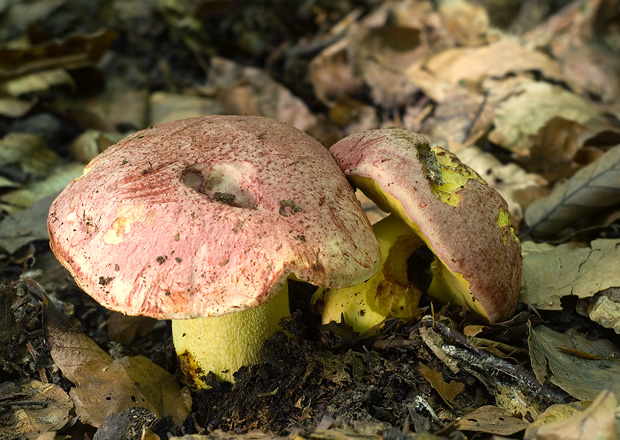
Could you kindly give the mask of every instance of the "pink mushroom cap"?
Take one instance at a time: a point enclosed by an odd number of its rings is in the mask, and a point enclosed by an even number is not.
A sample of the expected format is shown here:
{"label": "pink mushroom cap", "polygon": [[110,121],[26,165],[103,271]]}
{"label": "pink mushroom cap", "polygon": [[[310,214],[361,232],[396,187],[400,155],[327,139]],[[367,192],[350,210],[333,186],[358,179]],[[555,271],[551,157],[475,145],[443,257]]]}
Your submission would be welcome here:
{"label": "pink mushroom cap", "polygon": [[[504,214],[508,219],[508,205],[498,192],[484,182],[475,172],[461,163],[455,155],[441,148],[433,149],[440,162],[446,161],[456,166],[455,173],[473,176],[454,192],[460,201],[454,206],[441,200],[432,181],[432,175],[421,157],[431,151],[427,140],[421,136],[401,129],[380,129],[352,135],[334,144],[330,150],[336,161],[345,174],[351,178],[359,177],[372,179],[384,192],[402,204],[402,211],[393,212],[407,222],[416,224],[430,249],[452,273],[457,274],[466,280],[473,302],[478,301],[490,321],[494,322],[510,317],[516,306],[521,282],[522,264],[520,243],[514,235],[508,221],[500,217]],[[390,209],[379,200],[375,200],[385,211]]]}
{"label": "pink mushroom cap", "polygon": [[313,138],[287,124],[261,117],[227,116],[206,116],[167,123],[135,133],[105,151],[88,164],[82,176],[71,183],[51,205],[48,221],[51,248],[58,259],[71,273],[80,287],[102,305],[129,315],[144,315],[162,319],[185,319],[220,315],[257,306],[267,301],[281,289],[289,276],[321,286],[340,287],[361,282],[377,271],[380,258],[378,245],[371,227],[346,179],[327,150]]}

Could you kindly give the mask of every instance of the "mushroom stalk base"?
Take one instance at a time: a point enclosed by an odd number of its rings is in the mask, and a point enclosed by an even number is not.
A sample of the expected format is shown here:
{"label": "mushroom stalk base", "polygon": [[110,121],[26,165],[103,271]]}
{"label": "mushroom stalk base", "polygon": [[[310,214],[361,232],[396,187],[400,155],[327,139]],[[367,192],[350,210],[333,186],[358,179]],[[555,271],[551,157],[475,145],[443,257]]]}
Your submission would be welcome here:
{"label": "mushroom stalk base", "polygon": [[196,388],[208,388],[206,377],[209,372],[213,372],[219,380],[234,382],[233,374],[243,366],[248,366],[258,363],[262,344],[279,329],[278,322],[282,318],[290,315],[288,300],[288,282],[276,296],[264,304],[255,308],[226,314],[221,316],[172,321],[173,342],[179,359],[182,373],[187,382]]}

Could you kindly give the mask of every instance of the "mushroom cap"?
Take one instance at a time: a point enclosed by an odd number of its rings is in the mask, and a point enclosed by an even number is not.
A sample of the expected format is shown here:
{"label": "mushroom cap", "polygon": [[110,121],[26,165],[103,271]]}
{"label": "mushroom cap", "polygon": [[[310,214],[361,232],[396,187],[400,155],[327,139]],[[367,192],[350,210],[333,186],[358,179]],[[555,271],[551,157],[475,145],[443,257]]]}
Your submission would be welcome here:
{"label": "mushroom cap", "polygon": [[[492,322],[508,318],[513,312],[517,302],[520,285],[522,263],[520,245],[510,226],[507,204],[500,194],[487,184],[472,170],[461,163],[452,153],[440,148],[430,149],[427,139],[402,129],[377,129],[349,136],[333,145],[330,151],[345,174],[384,210],[391,211],[415,229],[431,250],[451,273],[467,287],[472,298],[465,298],[466,302]],[[456,185],[439,181],[438,176],[458,182]]]}
{"label": "mushroom cap", "polygon": [[167,123],[135,133],[105,151],[88,164],[82,176],[71,183],[51,205],[48,221],[51,248],[58,259],[71,273],[80,287],[105,307],[132,315],[144,315],[162,319],[184,319],[219,315],[260,305],[276,294],[289,276],[321,286],[339,287],[362,282],[378,269],[380,252],[371,227],[346,179],[327,150],[313,138],[287,124],[261,117],[227,116],[206,116]]}

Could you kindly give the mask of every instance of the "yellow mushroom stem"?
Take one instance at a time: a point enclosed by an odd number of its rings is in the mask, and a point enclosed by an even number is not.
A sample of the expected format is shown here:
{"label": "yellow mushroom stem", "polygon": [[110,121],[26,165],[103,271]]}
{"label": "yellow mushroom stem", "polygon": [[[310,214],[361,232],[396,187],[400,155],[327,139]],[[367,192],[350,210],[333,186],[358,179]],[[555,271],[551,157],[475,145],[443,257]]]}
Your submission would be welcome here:
{"label": "yellow mushroom stem", "polygon": [[[432,296],[443,302],[453,301],[469,308],[488,321],[488,315],[479,302],[474,299],[469,287],[469,283],[461,274],[452,272],[440,258],[436,256],[435,261],[431,264],[432,280],[427,292]],[[349,176],[349,179],[384,211],[390,212],[408,225],[410,229],[422,239],[431,251],[435,254],[435,250],[429,240],[421,231],[418,225],[407,214],[401,202],[385,191],[371,178],[356,176]],[[447,204],[458,204],[460,196],[457,192],[461,187],[463,179],[467,180],[467,176],[463,177],[454,170],[446,171],[446,165],[440,161],[442,168],[442,177],[445,183],[435,188],[435,195]],[[459,182],[458,186],[453,182]]]}
{"label": "yellow mushroom stem", "polygon": [[258,363],[262,344],[279,329],[278,322],[282,318],[290,315],[288,300],[288,281],[273,299],[255,308],[229,313],[221,316],[172,321],[173,343],[180,360],[181,370],[186,381],[195,388],[209,388],[205,381],[208,372],[213,372],[220,381],[234,382],[233,374],[243,366],[248,366]]}
{"label": "yellow mushroom stem", "polygon": [[417,287],[409,282],[407,275],[407,259],[416,249],[423,245],[422,240],[402,221],[391,215],[374,224],[373,228],[379,243],[381,254],[381,266],[378,272],[368,280],[355,286],[337,289],[318,289],[313,298],[313,303],[322,309],[322,322],[326,324],[332,321],[340,322],[341,318],[356,331],[362,335],[389,317],[409,318],[416,314],[421,293]]}

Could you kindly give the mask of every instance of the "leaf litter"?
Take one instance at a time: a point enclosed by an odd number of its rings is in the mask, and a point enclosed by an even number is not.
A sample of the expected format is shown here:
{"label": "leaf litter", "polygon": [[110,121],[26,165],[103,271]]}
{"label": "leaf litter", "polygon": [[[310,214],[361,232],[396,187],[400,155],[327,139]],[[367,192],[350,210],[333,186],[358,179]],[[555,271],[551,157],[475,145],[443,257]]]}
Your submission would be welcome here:
{"label": "leaf litter", "polygon": [[[614,438],[618,390],[613,387],[617,361],[620,303],[616,276],[619,209],[614,156],[619,139],[618,74],[617,1],[578,0],[560,9],[549,2],[547,15],[522,6],[461,1],[311,2],[299,4],[276,0],[235,9],[233,2],[104,2],[83,8],[61,0],[1,4],[0,57],[0,177],[0,379],[0,429],[20,439],[46,433],[103,439],[133,433],[133,438],[164,438],[167,433],[207,438],[269,438],[277,434],[300,438],[409,438],[433,431],[438,439],[461,434],[553,438],[553,434],[572,439],[565,426],[590,426],[591,433]],[[84,163],[128,133],[157,123],[207,113],[260,114],[293,123],[328,146],[349,133],[391,125],[416,131],[459,154],[508,199],[515,230],[524,238],[524,278],[519,314],[506,323],[487,325],[455,306],[443,306],[423,297],[421,321],[388,321],[377,336],[364,341],[340,323],[318,328],[310,310],[298,304],[297,321],[286,324],[290,338],[277,334],[265,345],[263,363],[240,371],[235,385],[213,382],[213,388],[189,398],[175,377],[176,361],[167,324],[117,319],[83,294],[53,258],[45,241],[44,201],[80,174]],[[24,386],[45,403],[28,413],[31,425],[18,425]],[[547,412],[566,404],[561,427],[548,423]],[[363,201],[375,220],[384,216],[373,204]],[[50,311],[52,301],[61,308],[57,315]],[[586,409],[580,401],[595,401]],[[41,287],[50,293],[44,302]]]}

